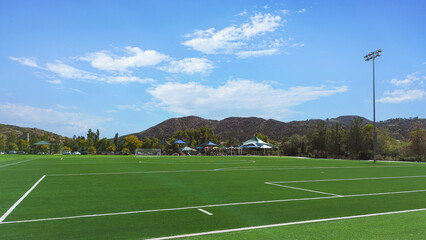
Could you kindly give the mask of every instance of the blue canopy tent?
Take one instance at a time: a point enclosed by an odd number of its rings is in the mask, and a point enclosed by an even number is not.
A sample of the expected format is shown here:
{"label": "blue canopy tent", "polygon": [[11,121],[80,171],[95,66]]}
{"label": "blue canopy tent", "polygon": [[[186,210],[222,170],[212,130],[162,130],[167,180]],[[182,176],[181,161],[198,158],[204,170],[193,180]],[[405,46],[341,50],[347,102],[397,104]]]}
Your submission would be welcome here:
{"label": "blue canopy tent", "polygon": [[207,142],[206,142],[200,145],[203,146],[216,146],[218,145],[210,141],[209,141]]}
{"label": "blue canopy tent", "polygon": [[173,144],[178,144],[179,147],[179,144],[186,144],[188,143],[180,139],[178,139],[174,141]]}
{"label": "blue canopy tent", "polygon": [[187,144],[187,142],[182,141],[184,140],[179,139],[175,141],[174,140],[173,144]]}

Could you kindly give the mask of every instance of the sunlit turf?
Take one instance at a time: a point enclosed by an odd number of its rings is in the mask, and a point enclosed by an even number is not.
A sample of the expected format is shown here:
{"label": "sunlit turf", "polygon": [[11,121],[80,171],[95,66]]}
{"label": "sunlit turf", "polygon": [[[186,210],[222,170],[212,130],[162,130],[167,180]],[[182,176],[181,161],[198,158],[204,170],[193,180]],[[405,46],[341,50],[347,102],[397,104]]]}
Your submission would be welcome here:
{"label": "sunlit turf", "polygon": [[[140,239],[299,221],[426,208],[426,176],[426,165],[421,163],[400,163],[340,160],[308,159],[285,157],[170,157],[166,156],[145,158],[130,156],[71,156],[1,155],[0,160],[0,217],[42,177],[47,175],[22,202],[0,223],[0,236],[11,239]],[[390,234],[396,238],[414,239],[424,235],[426,223],[418,218],[426,219],[426,211],[401,214],[272,228],[213,235],[202,237],[209,239],[258,239],[262,238],[277,239],[336,239],[349,238],[384,239],[383,234]],[[387,222],[374,229],[377,220]],[[347,231],[359,231],[359,235],[347,235]],[[198,210],[200,208],[214,214],[208,215]],[[405,224],[412,219],[416,224]]]}

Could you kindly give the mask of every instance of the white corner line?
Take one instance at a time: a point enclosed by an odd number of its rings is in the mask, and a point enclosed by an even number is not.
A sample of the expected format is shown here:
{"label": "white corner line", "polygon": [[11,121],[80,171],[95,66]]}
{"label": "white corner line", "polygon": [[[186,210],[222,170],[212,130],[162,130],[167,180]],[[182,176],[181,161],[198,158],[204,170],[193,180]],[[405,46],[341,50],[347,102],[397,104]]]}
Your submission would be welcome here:
{"label": "white corner line", "polygon": [[358,178],[338,179],[326,179],[310,180],[306,180],[286,181],[268,182],[264,182],[268,184],[277,183],[297,183],[316,182],[323,182],[342,181],[350,181],[369,180],[374,180],[391,179],[395,179],[414,178],[422,178],[426,177],[426,175],[419,175],[417,176],[402,176],[382,177],[374,177],[362,178]]}
{"label": "white corner line", "polygon": [[32,158],[34,159],[29,159],[17,162],[7,164],[3,165],[0,166],[0,168],[6,167],[9,166],[15,165],[26,162],[38,159],[36,158]]}
{"label": "white corner line", "polygon": [[213,214],[207,211],[200,208],[198,210],[206,214],[212,216],[210,215],[214,215]]}
{"label": "white corner line", "polygon": [[6,217],[10,215],[10,214],[30,193],[46,176],[47,175],[43,175],[26,193],[16,202],[0,217],[0,224],[4,221]]}
{"label": "white corner line", "polygon": [[147,240],[163,240],[180,238],[187,237],[191,237],[216,234],[225,233],[242,231],[268,228],[284,226],[293,225],[312,223],[325,222],[330,221],[341,220],[352,219],[377,216],[412,212],[425,211],[426,208],[422,208],[420,209],[416,209],[406,210],[387,212],[377,213],[358,215],[339,217],[320,219],[292,222],[264,225],[248,227],[220,230],[204,232],[188,234],[179,235],[153,238]]}
{"label": "white corner line", "polygon": [[327,195],[336,196],[341,197],[342,195],[331,193],[323,192],[309,189],[303,188],[294,187],[281,184],[272,183],[268,182],[265,182],[265,184],[272,185],[280,187],[288,188],[293,189],[304,191],[306,191],[316,193]]}

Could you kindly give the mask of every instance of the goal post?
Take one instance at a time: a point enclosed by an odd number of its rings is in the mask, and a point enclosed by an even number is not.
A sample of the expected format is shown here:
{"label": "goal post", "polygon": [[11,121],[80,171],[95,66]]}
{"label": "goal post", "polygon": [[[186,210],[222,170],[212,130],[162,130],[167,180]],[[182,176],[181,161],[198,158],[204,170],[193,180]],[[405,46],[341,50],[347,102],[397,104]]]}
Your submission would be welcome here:
{"label": "goal post", "polygon": [[139,148],[135,150],[135,157],[139,157],[156,156],[161,156],[162,149],[152,148],[148,149],[140,148]]}

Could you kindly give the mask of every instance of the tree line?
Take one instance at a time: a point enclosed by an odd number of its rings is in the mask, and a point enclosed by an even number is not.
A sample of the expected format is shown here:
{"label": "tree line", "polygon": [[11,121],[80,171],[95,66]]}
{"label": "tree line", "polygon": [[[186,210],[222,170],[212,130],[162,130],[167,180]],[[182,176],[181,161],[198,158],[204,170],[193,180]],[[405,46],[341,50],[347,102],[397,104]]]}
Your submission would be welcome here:
{"label": "tree line", "polygon": [[[284,155],[302,156],[324,158],[373,159],[373,124],[362,125],[362,118],[356,118],[348,129],[344,129],[341,125],[337,123],[329,128],[323,120],[317,124],[316,128],[310,131],[305,135],[293,135],[283,139],[280,143]],[[408,139],[398,140],[391,138],[387,129],[376,129],[377,133],[377,150],[376,148],[377,159],[400,160],[425,161],[426,147],[426,131],[417,123],[410,133]]]}
{"label": "tree line", "polygon": [[[301,156],[321,158],[373,159],[373,124],[363,125],[361,118],[355,118],[349,128],[345,129],[338,123],[330,127],[323,121],[318,122],[317,126],[303,135],[294,134],[279,141],[273,141],[267,136],[260,133],[256,133],[257,137],[266,142],[279,146],[280,155]],[[56,154],[63,150],[86,152],[92,154],[109,154],[119,152],[125,154],[134,153],[137,148],[160,148],[168,152],[177,152],[181,146],[175,145],[160,145],[161,140],[156,137],[139,139],[136,135],[128,135],[123,139],[116,133],[113,139],[100,138],[99,128],[94,132],[90,128],[85,136],[73,136],[73,138],[67,138],[62,142],[55,138],[51,148],[47,145],[35,147],[34,143],[43,140],[49,141],[49,136],[46,134],[42,136],[31,136],[29,142],[13,133],[5,137],[0,137],[0,151],[24,151],[28,153],[47,152],[51,150]],[[410,133],[408,139],[398,140],[391,138],[387,129],[377,129],[377,159],[422,161],[426,161],[426,131],[417,123]],[[176,132],[173,136],[164,140],[170,143],[178,139],[188,142],[187,146],[195,148],[205,142],[211,141],[225,147],[238,146],[242,143],[235,137],[222,142],[220,136],[216,135],[212,129],[205,127],[200,128]]]}

